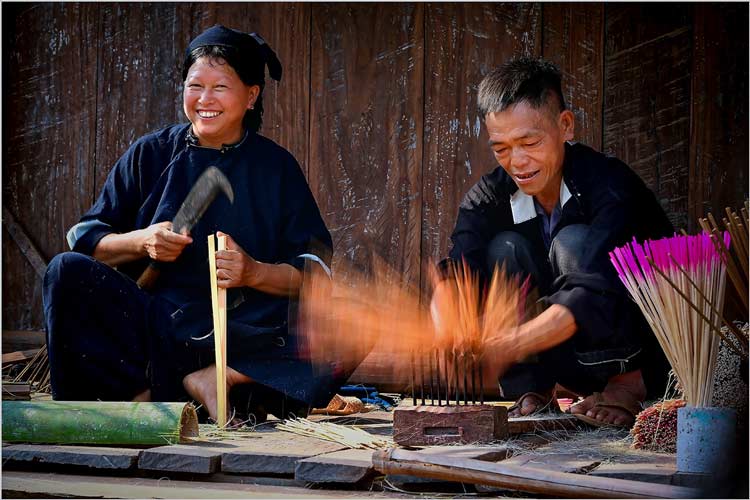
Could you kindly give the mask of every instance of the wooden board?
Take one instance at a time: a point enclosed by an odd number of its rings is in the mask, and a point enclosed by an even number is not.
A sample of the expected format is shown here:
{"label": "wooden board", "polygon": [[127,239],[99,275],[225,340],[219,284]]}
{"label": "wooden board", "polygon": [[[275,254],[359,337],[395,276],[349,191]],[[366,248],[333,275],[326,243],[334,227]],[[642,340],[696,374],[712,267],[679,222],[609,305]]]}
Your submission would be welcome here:
{"label": "wooden board", "polygon": [[141,450],[120,448],[104,447],[34,445],[21,444],[17,445],[3,446],[2,451],[3,462],[10,465],[33,464],[37,463],[42,464],[68,465],[88,467],[93,469],[122,470],[132,469],[136,466]]}
{"label": "wooden board", "polygon": [[208,474],[220,471],[221,457],[221,451],[200,446],[188,445],[171,445],[144,450],[139,459],[138,466],[141,469],[157,471],[166,471],[186,473]]}
{"label": "wooden board", "polygon": [[692,27],[690,6],[683,4],[659,4],[655,5],[614,3],[605,5],[606,31],[604,78],[604,151],[615,155],[635,170],[655,193],[662,206],[677,229],[687,227],[688,183],[689,143]]}
{"label": "wooden board", "polygon": [[697,219],[710,211],[716,214],[723,211],[726,206],[737,209],[748,196],[748,25],[748,4],[695,4],[693,20],[694,26],[692,65],[691,124],[690,139],[691,149],[689,177],[690,181],[689,200],[689,227],[693,230],[698,228]]}
{"label": "wooden board", "polygon": [[511,457],[503,461],[503,465],[510,465],[527,467],[559,472],[585,474],[599,466],[601,461],[580,456],[579,454],[569,453],[570,454],[559,453],[561,454],[545,455],[539,454],[529,455],[525,454]]}
{"label": "wooden board", "polygon": [[310,129],[310,183],[334,242],[334,272],[338,261],[345,261],[369,268],[370,252],[374,251],[399,272],[407,284],[418,285],[420,277],[421,166],[422,158],[423,4],[385,3],[381,4],[317,4],[312,11],[311,116],[316,118]]}
{"label": "wooden board", "polygon": [[[482,117],[477,113],[476,92],[481,79],[490,71],[514,55],[526,54],[536,56],[541,54],[541,6],[533,3],[426,3],[425,38],[425,106],[422,223],[422,264],[427,265],[446,256],[450,246],[449,237],[453,229],[459,204],[464,194],[481,176],[495,168],[496,164],[487,145],[487,136]],[[422,281],[423,289],[427,288],[425,275]]]}
{"label": "wooden board", "polygon": [[603,62],[602,51],[604,40],[604,5],[595,3],[542,3],[543,33],[542,56],[556,64],[562,73],[563,92],[567,105],[574,113],[576,117],[575,139],[588,145],[597,150],[601,150],[602,142],[602,89]]}
{"label": "wooden board", "polygon": [[2,352],[4,353],[22,350],[26,350],[35,348],[39,348],[45,345],[46,341],[45,331],[28,330],[24,331],[10,330],[4,330],[2,333]]}
{"label": "wooden board", "polygon": [[[141,478],[101,477],[84,477],[76,475],[3,471],[2,492],[4,497],[57,498],[77,497],[84,498],[160,498],[183,499],[194,498],[198,499],[297,498],[348,498],[352,492],[330,490],[318,491],[302,488],[251,484],[220,484],[208,482]],[[366,496],[372,496],[366,493],[360,494]]]}
{"label": "wooden board", "polygon": [[316,483],[357,483],[370,477],[375,473],[371,462],[372,450],[349,449],[316,456],[299,461],[295,470],[295,480]]}
{"label": "wooden board", "polygon": [[242,440],[222,441],[221,471],[229,473],[256,474],[282,474],[293,475],[298,461],[317,455],[342,450],[344,446],[329,442],[285,432],[278,431],[258,433],[259,438]]}

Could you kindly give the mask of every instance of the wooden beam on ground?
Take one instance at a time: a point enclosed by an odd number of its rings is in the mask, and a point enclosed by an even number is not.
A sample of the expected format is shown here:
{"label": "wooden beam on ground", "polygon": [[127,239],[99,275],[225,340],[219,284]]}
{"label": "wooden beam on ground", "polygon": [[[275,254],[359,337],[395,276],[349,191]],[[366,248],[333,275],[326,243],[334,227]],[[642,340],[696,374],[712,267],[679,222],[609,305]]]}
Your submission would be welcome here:
{"label": "wooden beam on ground", "polygon": [[3,207],[2,220],[5,227],[22,252],[34,269],[39,277],[43,278],[46,272],[47,262],[41,255],[35,246],[31,241],[21,226],[16,222],[15,218],[7,208]]}
{"label": "wooden beam on ground", "polygon": [[22,444],[2,447],[2,455],[3,463],[7,465],[37,463],[80,466],[88,467],[94,469],[125,470],[134,468],[142,450],[127,448],[67,446],[31,445]]}
{"label": "wooden beam on ground", "polygon": [[421,455],[412,451],[400,449],[390,449],[385,451],[376,451],[372,458],[375,468],[385,474],[411,474],[416,476],[478,484],[482,484],[547,496],[578,498],[698,498],[700,494],[698,490],[681,487],[575,474],[488,462],[472,459]]}
{"label": "wooden beam on ground", "polygon": [[295,479],[312,483],[346,483],[353,484],[364,480],[374,475],[374,470],[371,458],[373,450],[348,449],[341,451],[319,455],[299,461],[295,471]]}

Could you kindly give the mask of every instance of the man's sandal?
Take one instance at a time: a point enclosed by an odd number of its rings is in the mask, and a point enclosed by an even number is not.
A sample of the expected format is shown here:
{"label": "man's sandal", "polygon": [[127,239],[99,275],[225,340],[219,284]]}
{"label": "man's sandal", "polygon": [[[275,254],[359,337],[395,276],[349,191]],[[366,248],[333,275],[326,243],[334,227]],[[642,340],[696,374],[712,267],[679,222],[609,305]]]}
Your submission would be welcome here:
{"label": "man's sandal", "polygon": [[619,401],[605,400],[601,393],[595,392],[591,395],[594,399],[594,405],[589,409],[602,408],[614,408],[624,410],[633,418],[629,423],[617,424],[601,421],[583,414],[570,413],[578,419],[590,425],[597,427],[610,427],[631,428],[635,422],[635,418],[642,410],[641,403],[630,403]]}
{"label": "man's sandal", "polygon": [[535,410],[526,416],[532,415],[547,411],[560,413],[561,411],[557,402],[556,398],[542,395],[535,392],[527,392],[520,397],[513,405],[508,408],[508,413],[521,408],[526,398],[532,397],[537,399],[540,403]]}

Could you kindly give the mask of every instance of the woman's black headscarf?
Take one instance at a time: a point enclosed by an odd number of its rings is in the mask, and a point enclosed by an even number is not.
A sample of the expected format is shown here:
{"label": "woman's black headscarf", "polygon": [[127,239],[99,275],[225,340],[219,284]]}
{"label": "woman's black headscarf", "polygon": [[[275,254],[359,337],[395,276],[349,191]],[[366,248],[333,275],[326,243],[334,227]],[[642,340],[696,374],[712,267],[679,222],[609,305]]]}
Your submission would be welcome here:
{"label": "woman's black headscarf", "polygon": [[192,40],[186,50],[182,77],[184,81],[190,68],[199,57],[205,56],[224,59],[237,73],[241,80],[247,85],[260,85],[261,93],[255,103],[254,109],[247,111],[243,122],[246,127],[254,131],[260,128],[263,112],[262,93],[265,83],[265,70],[267,66],[269,76],[277,81],[281,81],[282,71],[282,66],[275,53],[260,35],[256,33],[245,33],[219,25],[215,25],[202,33]]}

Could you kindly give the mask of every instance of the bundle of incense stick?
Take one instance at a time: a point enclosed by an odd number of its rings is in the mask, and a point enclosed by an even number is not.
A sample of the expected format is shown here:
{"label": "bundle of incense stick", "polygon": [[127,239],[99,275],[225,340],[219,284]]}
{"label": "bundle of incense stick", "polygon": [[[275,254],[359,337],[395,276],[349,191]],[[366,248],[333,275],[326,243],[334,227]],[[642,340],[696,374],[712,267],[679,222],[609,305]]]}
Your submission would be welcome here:
{"label": "bundle of incense stick", "polygon": [[[430,313],[430,296],[422,296],[416,287],[402,283],[399,274],[381,261],[375,260],[370,274],[361,273],[339,262],[336,273],[344,279],[330,279],[315,266],[306,271],[300,296],[298,324],[306,349],[302,354],[320,367],[335,366],[344,371],[352,371],[375,346],[389,361],[387,365],[379,367],[384,377],[411,381],[412,395],[416,402],[418,386],[424,403],[427,380],[431,381],[429,396],[430,401],[458,400],[461,392],[466,403],[470,393],[475,401],[478,375],[480,399],[485,385],[482,378],[497,380],[497,367],[507,365],[502,358],[502,348],[493,349],[488,360],[487,339],[493,337],[492,346],[501,346],[502,331],[510,331],[517,325],[523,296],[517,281],[509,278],[501,271],[495,272],[486,290],[480,290],[479,279],[464,265],[454,269],[455,293],[440,307],[441,327],[438,333]],[[437,274],[431,272],[434,287],[438,280]],[[416,382],[419,372],[421,385]]]}
{"label": "bundle of incense stick", "polygon": [[211,295],[214,330],[215,360],[217,383],[217,425],[224,428],[227,423],[227,393],[226,370],[226,289],[218,288],[215,252],[226,250],[226,236],[218,236],[215,241],[215,236],[211,233],[208,237],[208,247],[210,271]]}
{"label": "bundle of incense stick", "polygon": [[707,218],[699,219],[699,223],[704,231],[709,233],[727,268],[727,273],[736,293],[743,306],[742,317],[746,319],[748,315],[748,246],[750,223],[748,216],[748,202],[746,201],[739,214],[728,207],[725,208],[726,216],[722,220],[724,227],[731,235],[732,246],[729,250],[721,244],[720,227],[713,215],[708,213]]}
{"label": "bundle of incense stick", "polygon": [[[622,281],[650,324],[676,375],[684,392],[685,399],[689,404],[702,407],[710,405],[714,383],[714,370],[719,348],[721,331],[717,327],[720,321],[718,311],[722,310],[725,286],[725,266],[709,235],[702,234],[694,236],[677,236],[639,244],[635,241],[611,252],[610,257]],[[729,233],[724,233],[722,244],[729,247]]]}

